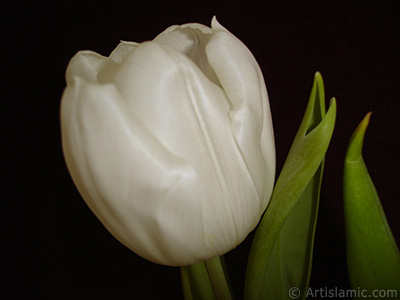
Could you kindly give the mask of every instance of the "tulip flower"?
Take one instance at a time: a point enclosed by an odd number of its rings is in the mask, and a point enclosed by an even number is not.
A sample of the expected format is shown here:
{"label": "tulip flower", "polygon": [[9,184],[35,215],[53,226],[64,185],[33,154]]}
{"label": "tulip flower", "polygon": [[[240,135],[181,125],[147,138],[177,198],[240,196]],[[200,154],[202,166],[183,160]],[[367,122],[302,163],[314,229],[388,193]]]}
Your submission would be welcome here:
{"label": "tulip flower", "polygon": [[140,43],[121,42],[108,58],[91,51],[80,51],[71,59],[66,72],[67,86],[61,99],[61,118],[62,146],[67,166],[74,182],[86,203],[111,234],[127,247],[147,260],[164,265],[183,266],[222,255],[239,245],[257,224],[268,203],[273,187],[275,172],[275,150],[272,124],[267,92],[261,71],[254,57],[244,44],[217,22],[214,17],[211,27],[193,23],[169,27],[152,41]]}

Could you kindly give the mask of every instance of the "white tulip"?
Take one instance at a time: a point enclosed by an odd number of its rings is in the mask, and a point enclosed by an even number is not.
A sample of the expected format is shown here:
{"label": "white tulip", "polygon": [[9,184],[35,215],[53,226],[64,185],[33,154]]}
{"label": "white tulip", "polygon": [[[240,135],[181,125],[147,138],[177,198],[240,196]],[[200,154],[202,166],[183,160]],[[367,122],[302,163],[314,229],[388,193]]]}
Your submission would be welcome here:
{"label": "white tulip", "polygon": [[194,23],[169,27],[152,41],[143,43],[121,42],[108,58],[91,51],[80,51],[71,59],[66,72],[67,86],[62,97],[61,110],[62,144],[67,166],[76,186],[89,207],[105,226],[120,242],[139,255],[153,262],[174,266],[183,266],[222,255],[240,244],[257,224],[268,203],[273,187],[275,172],[275,150],[272,124],[268,98],[263,76],[255,59],[247,47],[213,18],[211,27]]}

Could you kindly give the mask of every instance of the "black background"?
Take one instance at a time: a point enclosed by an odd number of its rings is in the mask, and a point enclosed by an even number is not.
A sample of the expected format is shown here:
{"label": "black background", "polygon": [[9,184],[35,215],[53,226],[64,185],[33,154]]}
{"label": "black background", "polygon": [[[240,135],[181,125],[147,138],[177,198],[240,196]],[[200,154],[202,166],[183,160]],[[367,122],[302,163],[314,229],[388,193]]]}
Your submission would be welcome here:
{"label": "black background", "polygon": [[[338,103],[337,126],[328,152],[322,190],[311,284],[313,288],[349,288],[346,267],[341,187],[345,149],[352,132],[367,112],[373,112],[364,147],[364,157],[379,194],[395,239],[400,240],[399,170],[398,163],[399,148],[400,46],[400,6],[398,1],[236,1],[162,1],[154,0],[140,1],[63,0],[59,1],[8,1],[2,5],[3,34],[1,123],[3,190],[0,205],[1,234],[0,299],[182,299],[179,269],[152,264],[142,259],[120,244],[108,233],[87,207],[74,186],[66,168],[61,151],[59,120],[59,102],[65,84],[64,73],[69,60],[78,50],[89,49],[107,56],[121,40],[143,41],[151,39],[170,25],[197,22],[209,25],[213,14],[228,29],[246,44],[259,62],[268,88],[275,129],[278,173],[281,168],[307,103],[315,71],[319,70],[324,78],[327,99],[336,96]],[[242,299],[245,264],[252,236],[226,257],[237,299]]]}

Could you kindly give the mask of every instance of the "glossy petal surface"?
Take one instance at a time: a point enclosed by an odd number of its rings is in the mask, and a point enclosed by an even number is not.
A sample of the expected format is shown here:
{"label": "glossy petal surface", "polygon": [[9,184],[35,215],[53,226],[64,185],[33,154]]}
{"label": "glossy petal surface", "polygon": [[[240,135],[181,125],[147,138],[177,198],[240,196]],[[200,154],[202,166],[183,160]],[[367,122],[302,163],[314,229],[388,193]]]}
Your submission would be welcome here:
{"label": "glossy petal surface", "polygon": [[90,51],[83,51],[76,54],[69,64],[66,75],[67,87],[64,92],[61,105],[62,143],[67,165],[73,179],[85,201],[104,225],[116,238],[133,251],[151,261],[168,265],[185,265],[219,256],[236,247],[256,225],[268,202],[272,191],[275,171],[274,138],[267,94],[261,71],[249,50],[214,19],[211,28],[200,24],[187,24],[168,28],[153,41],[144,43],[122,42],[108,58]]}

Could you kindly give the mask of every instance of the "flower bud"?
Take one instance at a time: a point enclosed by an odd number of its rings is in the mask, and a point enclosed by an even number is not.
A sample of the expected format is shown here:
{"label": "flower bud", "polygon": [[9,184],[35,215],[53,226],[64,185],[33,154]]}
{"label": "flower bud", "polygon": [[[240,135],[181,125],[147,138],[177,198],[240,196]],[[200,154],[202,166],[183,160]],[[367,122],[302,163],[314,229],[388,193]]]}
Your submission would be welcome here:
{"label": "flower bud", "polygon": [[169,27],[152,41],[143,43],[121,42],[108,58],[91,51],[80,51],[72,58],[66,72],[67,86],[62,96],[61,107],[62,144],[66,163],[73,180],[86,203],[103,224],[120,242],[139,255],[153,262],[174,266],[183,266],[222,255],[240,244],[257,224],[268,203],[273,187],[275,172],[275,150],[272,124],[267,92],[261,71],[255,59],[246,46],[217,22],[214,17],[211,27],[193,23]]}

